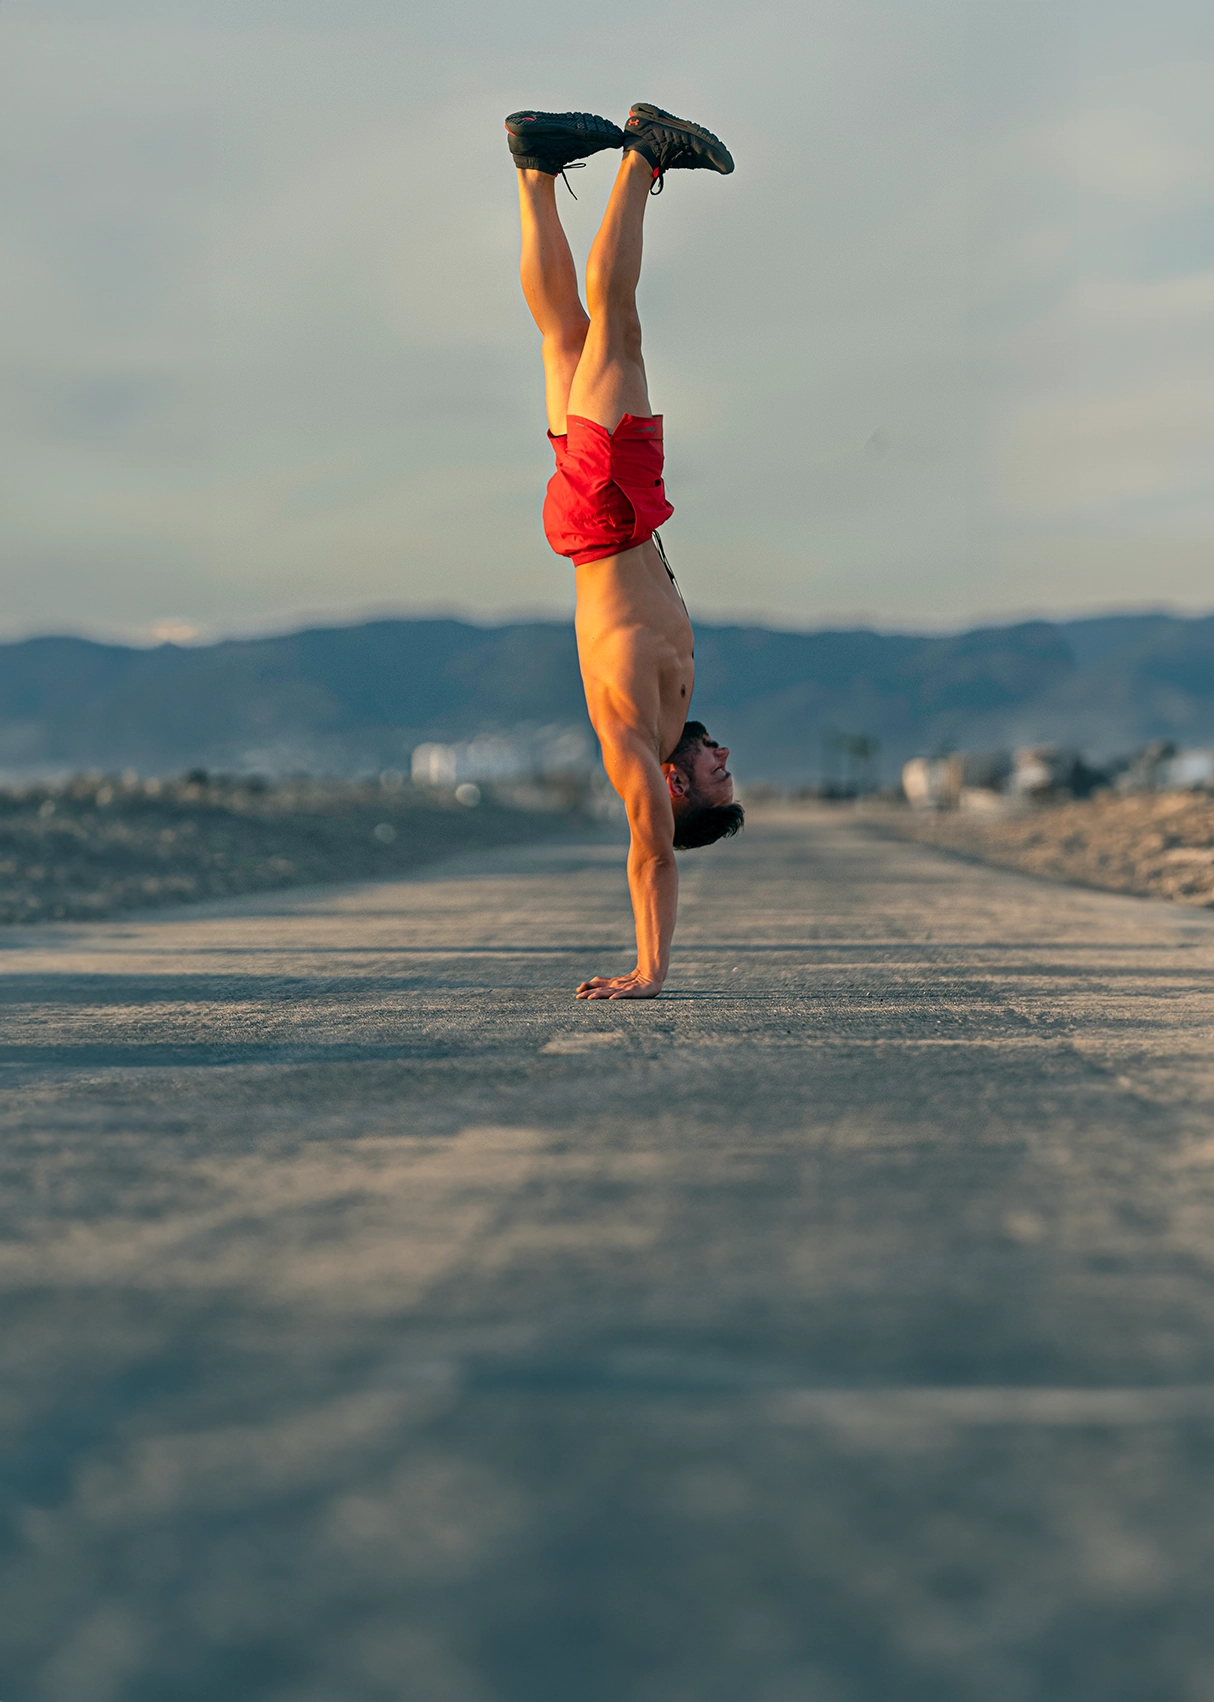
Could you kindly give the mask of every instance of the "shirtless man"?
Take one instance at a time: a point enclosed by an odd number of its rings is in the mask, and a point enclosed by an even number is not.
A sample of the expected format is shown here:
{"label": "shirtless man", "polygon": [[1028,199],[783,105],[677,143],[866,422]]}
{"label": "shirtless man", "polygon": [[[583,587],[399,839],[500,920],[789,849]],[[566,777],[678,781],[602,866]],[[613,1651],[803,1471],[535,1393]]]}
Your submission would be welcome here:
{"label": "shirtless man", "polygon": [[[653,998],[666,981],[676,916],[678,879],[674,850],[700,846],[737,832],[744,818],[726,765],[729,753],[687,716],[694,682],[693,629],[654,530],[673,514],[662,485],[662,419],[650,411],[635,294],[641,268],[643,221],[648,202],[669,169],[733,170],[731,155],[712,134],[643,103],[633,107],[625,129],[590,114],[519,112],[505,120],[518,175],[522,226],[521,278],[525,298],[542,336],[549,432],[558,464],[543,505],[545,532],[553,550],[572,559],[576,570],[576,636],[587,705],[609,779],[625,805],[631,836],[628,877],[637,935],[637,965],[629,975],[591,978],[576,989],[578,999]],[[556,177],[565,167],[609,146],[624,150],[615,185],[587,262],[585,309],[555,199]]]}

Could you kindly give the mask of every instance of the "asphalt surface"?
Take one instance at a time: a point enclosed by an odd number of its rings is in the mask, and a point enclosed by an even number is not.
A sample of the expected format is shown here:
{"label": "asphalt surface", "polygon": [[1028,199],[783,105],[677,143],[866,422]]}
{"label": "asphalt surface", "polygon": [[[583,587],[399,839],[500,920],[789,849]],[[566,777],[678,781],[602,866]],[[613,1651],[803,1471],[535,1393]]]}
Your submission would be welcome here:
{"label": "asphalt surface", "polygon": [[682,920],[668,993],[652,1004],[574,1003],[577,980],[630,967],[621,847],[599,840],[480,855],[395,884],[307,892],[121,922],[9,931],[4,936],[1,1412],[8,1520],[0,1579],[0,1696],[7,1702],[1045,1702],[1207,1702],[1214,1697],[1214,1090],[1213,919],[1177,906],[1056,887],[872,836],[846,813],[757,815],[740,841],[685,858]]}

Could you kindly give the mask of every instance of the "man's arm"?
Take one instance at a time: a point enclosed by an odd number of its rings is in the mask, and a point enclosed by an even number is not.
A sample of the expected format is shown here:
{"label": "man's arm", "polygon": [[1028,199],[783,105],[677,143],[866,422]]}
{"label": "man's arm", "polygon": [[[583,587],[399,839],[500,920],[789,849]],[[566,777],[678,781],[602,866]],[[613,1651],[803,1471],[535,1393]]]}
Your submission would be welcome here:
{"label": "man's arm", "polygon": [[592,978],[577,988],[577,998],[649,998],[658,996],[666,979],[677,910],[678,872],[673,847],[674,820],[667,781],[655,753],[640,735],[628,728],[614,737],[601,737],[604,762],[610,781],[625,804],[631,838],[628,862],[628,877],[637,937],[637,966],[628,976]]}

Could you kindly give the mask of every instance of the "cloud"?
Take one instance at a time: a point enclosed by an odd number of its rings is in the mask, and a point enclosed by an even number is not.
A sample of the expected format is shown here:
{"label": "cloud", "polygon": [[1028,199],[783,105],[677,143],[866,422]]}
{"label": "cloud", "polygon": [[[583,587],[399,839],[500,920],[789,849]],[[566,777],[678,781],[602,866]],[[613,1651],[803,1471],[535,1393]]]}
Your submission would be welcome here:
{"label": "cloud", "polygon": [[1021,342],[1021,395],[1003,411],[991,461],[1002,502],[1010,513],[1037,521],[1116,511],[1127,505],[1214,497],[1214,388],[1214,271],[1194,275],[1141,281],[1099,280],[1078,284],[1066,300],[1031,327]]}
{"label": "cloud", "polygon": [[1163,200],[1214,192],[1214,160],[1207,149],[1170,133],[1166,114],[1128,107],[1082,112],[1061,117],[1032,131],[1024,138],[1024,154],[1032,163],[1096,195],[1154,208]]}

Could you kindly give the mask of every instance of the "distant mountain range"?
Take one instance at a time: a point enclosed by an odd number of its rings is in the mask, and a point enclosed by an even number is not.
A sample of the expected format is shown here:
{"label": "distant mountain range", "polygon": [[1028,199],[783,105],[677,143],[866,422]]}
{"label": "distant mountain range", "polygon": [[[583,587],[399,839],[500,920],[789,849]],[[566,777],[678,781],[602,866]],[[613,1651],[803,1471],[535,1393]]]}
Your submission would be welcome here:
{"label": "distant mountain range", "polygon": [[[586,726],[572,627],[562,623],[524,623],[483,628],[452,619],[389,620],[196,647],[130,648],[53,635],[0,645],[0,772],[12,777],[80,768],[165,773],[199,765],[217,771],[354,773],[406,765],[413,745],[522,728]],[[835,733],[879,739],[887,780],[910,755],[1053,741],[1104,759],[1162,737],[1187,745],[1214,743],[1214,620],[1147,614],[985,628],[954,636],[890,635],[863,630],[796,633],[753,627],[698,625],[695,715],[734,750],[733,765],[741,777],[792,785],[821,778],[824,750]]]}

